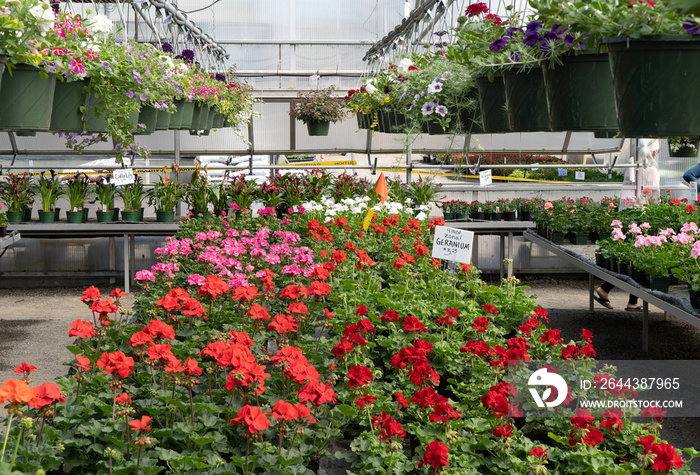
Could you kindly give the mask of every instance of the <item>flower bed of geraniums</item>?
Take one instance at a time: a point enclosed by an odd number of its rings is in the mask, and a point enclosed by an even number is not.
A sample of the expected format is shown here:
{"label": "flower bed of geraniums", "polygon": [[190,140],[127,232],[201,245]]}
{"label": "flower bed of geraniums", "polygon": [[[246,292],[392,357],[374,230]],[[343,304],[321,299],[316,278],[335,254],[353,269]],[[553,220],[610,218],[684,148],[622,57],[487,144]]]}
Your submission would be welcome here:
{"label": "flower bed of geraniums", "polygon": [[[130,318],[120,310],[118,289],[105,298],[92,286],[80,298],[87,304],[85,320],[76,320],[68,330],[75,338],[68,377],[33,388],[21,379],[5,381],[0,388],[0,398],[12,408],[3,450],[2,470],[84,473],[310,473],[333,439],[350,440],[345,458],[357,473],[650,473],[685,468],[679,452],[658,438],[660,412],[642,412],[643,422],[634,422],[611,410],[597,417],[579,409],[573,417],[546,420],[529,418],[508,403],[509,384],[503,380],[508,360],[586,360],[595,356],[590,332],[582,330],[580,341],[563,342],[557,330],[546,328],[547,316],[512,278],[499,287],[484,285],[475,269],[466,264],[449,273],[428,255],[432,228],[443,221],[421,222],[387,204],[374,206],[376,218],[365,231],[361,225],[368,203],[359,201],[341,208],[319,205],[307,214],[295,214],[280,221],[270,215],[259,220],[241,219],[232,224],[220,219],[191,221],[158,252],[162,262],[136,275],[143,288]],[[16,370],[26,378],[36,369],[24,361]]]}

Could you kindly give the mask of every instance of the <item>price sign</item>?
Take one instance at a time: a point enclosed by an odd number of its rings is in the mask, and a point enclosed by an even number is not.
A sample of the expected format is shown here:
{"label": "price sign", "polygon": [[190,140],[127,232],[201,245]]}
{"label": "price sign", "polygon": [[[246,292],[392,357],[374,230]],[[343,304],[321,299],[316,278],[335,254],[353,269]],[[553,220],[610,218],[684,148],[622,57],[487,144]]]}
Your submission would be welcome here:
{"label": "price sign", "polygon": [[487,169],[479,172],[480,186],[487,186],[491,184],[492,182],[492,174],[491,169]]}
{"label": "price sign", "polygon": [[538,171],[539,169],[538,167],[539,163],[536,163],[532,165],[536,165],[530,170],[534,171]]}
{"label": "price sign", "polygon": [[585,180],[585,172],[583,171],[576,171],[575,174],[575,179],[578,180]]}
{"label": "price sign", "polygon": [[567,175],[567,170],[563,168],[557,168],[559,178],[560,177],[566,177]]}
{"label": "price sign", "polygon": [[474,233],[470,231],[442,226],[437,226],[435,230],[431,257],[455,262],[466,263],[471,263],[471,252],[473,243]]}
{"label": "price sign", "polygon": [[134,174],[132,169],[115,169],[112,174],[112,183],[117,186],[130,184],[134,183],[135,179],[134,178]]}

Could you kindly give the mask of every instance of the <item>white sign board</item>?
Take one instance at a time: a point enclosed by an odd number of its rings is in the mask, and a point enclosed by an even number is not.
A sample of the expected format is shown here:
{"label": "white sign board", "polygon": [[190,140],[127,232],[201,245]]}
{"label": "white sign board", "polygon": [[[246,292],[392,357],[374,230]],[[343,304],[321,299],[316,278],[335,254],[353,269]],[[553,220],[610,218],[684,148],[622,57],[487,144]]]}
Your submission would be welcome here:
{"label": "white sign board", "polygon": [[697,182],[690,182],[689,185],[689,203],[695,203],[697,200],[698,189],[697,188]]}
{"label": "white sign board", "polygon": [[470,231],[442,226],[437,226],[435,230],[431,257],[450,261],[463,263],[467,264],[471,262],[471,252],[473,243],[474,233]]}
{"label": "white sign board", "polygon": [[567,175],[567,170],[563,168],[557,168],[559,178],[560,177],[566,177]]}
{"label": "white sign board", "polygon": [[480,186],[488,186],[488,185],[492,184],[492,174],[491,169],[487,169],[479,172],[480,184]]}
{"label": "white sign board", "polygon": [[575,174],[575,179],[578,180],[585,180],[585,172],[583,171],[576,171]]}
{"label": "white sign board", "polygon": [[112,183],[117,186],[130,184],[134,183],[135,179],[134,178],[134,174],[132,169],[115,169],[112,174]]}

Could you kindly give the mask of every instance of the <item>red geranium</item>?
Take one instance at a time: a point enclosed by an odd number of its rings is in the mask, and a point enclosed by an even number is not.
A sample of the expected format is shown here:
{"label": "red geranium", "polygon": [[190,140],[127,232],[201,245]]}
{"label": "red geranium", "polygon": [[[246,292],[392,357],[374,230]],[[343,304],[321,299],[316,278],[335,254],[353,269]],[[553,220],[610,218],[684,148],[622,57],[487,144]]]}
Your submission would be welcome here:
{"label": "red geranium", "polygon": [[421,460],[417,465],[419,468],[425,465],[429,465],[433,468],[438,468],[446,466],[449,466],[448,457],[449,447],[436,440],[428,444]]}

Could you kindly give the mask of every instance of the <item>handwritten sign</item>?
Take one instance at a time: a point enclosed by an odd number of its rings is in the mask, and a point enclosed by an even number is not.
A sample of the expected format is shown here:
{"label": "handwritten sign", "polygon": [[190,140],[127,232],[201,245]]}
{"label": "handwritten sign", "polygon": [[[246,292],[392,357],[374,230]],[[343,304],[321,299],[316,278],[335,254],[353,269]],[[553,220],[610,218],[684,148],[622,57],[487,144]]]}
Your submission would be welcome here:
{"label": "handwritten sign", "polygon": [[488,185],[492,184],[492,174],[491,169],[487,169],[479,172],[480,186],[488,186]]}
{"label": "handwritten sign", "polygon": [[132,169],[115,169],[112,174],[112,183],[117,186],[130,184],[134,183],[134,174]]}
{"label": "handwritten sign", "polygon": [[575,180],[585,180],[585,172],[583,171],[576,171],[575,174]]}
{"label": "handwritten sign", "polygon": [[431,257],[455,262],[466,263],[471,263],[471,252],[473,243],[474,233],[470,231],[442,226],[437,226],[435,230]]}

